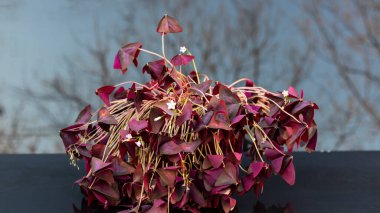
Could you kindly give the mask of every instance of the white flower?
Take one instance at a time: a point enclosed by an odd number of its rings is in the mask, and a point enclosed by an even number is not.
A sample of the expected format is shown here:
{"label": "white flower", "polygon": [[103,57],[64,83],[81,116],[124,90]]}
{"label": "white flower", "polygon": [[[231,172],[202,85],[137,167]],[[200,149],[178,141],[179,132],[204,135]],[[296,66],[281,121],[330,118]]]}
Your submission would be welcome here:
{"label": "white flower", "polygon": [[283,96],[286,97],[289,95],[288,91],[286,90],[285,89],[282,93]]}
{"label": "white flower", "polygon": [[176,106],[176,103],[172,100],[171,100],[167,103],[166,103],[168,107],[169,110],[174,110]]}
{"label": "white flower", "polygon": [[184,53],[188,50],[187,49],[185,46],[181,46],[180,48],[180,52],[183,53]]}
{"label": "white flower", "polygon": [[141,147],[142,143],[141,145],[141,142],[138,141],[134,143],[139,147]]}
{"label": "white flower", "polygon": [[127,134],[126,137],[127,140],[131,140],[133,138],[131,134]]}

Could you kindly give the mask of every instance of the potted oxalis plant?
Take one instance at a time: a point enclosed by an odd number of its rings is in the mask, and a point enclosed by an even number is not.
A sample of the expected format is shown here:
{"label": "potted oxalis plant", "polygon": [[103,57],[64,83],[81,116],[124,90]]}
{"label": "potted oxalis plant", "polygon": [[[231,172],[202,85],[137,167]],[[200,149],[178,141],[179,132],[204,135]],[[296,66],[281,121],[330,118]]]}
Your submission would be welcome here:
{"label": "potted oxalis plant", "polygon": [[[305,146],[308,152],[315,150],[317,139],[317,126],[314,120],[314,111],[319,107],[314,103],[303,99],[304,94],[291,87],[281,92],[272,92],[256,85],[250,80],[246,78],[238,80],[229,85],[213,81],[206,76],[198,73],[193,55],[184,47],[179,48],[181,53],[169,59],[165,53],[164,39],[168,34],[182,32],[182,28],[174,18],[165,15],[158,24],[157,31],[162,37],[162,53],[156,53],[142,48],[141,42],[125,44],[118,52],[113,65],[124,74],[132,63],[137,67],[137,58],[141,52],[153,55],[157,60],[146,63],[141,70],[151,76],[150,82],[142,84],[131,80],[114,86],[107,85],[97,89],[96,93],[105,104],[94,112],[89,104],[80,112],[75,124],[61,130],[60,135],[73,165],[80,159],[84,159],[86,175],[77,181],[90,206],[94,203],[102,205],[106,209],[110,207],[120,207],[126,212],[166,212],[170,209],[180,209],[192,212],[198,212],[205,208],[218,208],[225,212],[232,211],[237,203],[232,194],[242,195],[252,189],[258,194],[262,192],[265,180],[273,174],[278,174],[290,185],[295,184],[295,172],[292,153],[294,147]],[[186,74],[181,70],[185,66],[190,66],[195,70]],[[247,164],[243,164],[242,158],[248,159]]]}

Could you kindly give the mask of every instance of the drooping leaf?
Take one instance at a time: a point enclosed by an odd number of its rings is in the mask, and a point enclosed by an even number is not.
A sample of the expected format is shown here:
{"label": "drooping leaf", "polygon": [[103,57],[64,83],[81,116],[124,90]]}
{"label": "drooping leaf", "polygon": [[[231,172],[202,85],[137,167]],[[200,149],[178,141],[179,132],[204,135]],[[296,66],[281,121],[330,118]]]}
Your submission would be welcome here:
{"label": "drooping leaf", "polygon": [[219,95],[220,99],[224,101],[226,105],[228,113],[229,119],[232,120],[235,118],[239,110],[240,106],[241,106],[239,97],[235,94],[226,86],[222,84],[219,84]]}
{"label": "drooping leaf", "polygon": [[157,168],[157,173],[159,174],[161,182],[166,185],[170,187],[173,187],[175,185],[175,181],[177,172],[176,170],[172,170],[163,168],[159,168],[158,170]]}
{"label": "drooping leaf", "polygon": [[221,199],[223,209],[225,213],[231,212],[235,207],[236,203],[236,200],[234,198],[230,197],[227,197],[227,196],[223,199]]}
{"label": "drooping leaf", "polygon": [[149,62],[143,67],[142,72],[145,73],[145,72],[152,76],[150,77],[155,80],[161,81],[165,75],[167,70],[167,68],[165,65],[165,61],[164,59],[160,59],[155,61]]}
{"label": "drooping leaf", "polygon": [[294,185],[295,181],[295,170],[292,158],[290,161],[290,162],[283,170],[280,174],[283,179],[290,185]]}
{"label": "drooping leaf", "polygon": [[[203,95],[205,93],[209,90],[212,83],[212,80],[208,80],[206,81],[205,81],[199,84],[195,84],[190,88],[194,88],[194,92],[200,95]],[[200,90],[203,93],[201,94],[199,93]]]}
{"label": "drooping leaf", "polygon": [[190,195],[193,200],[197,203],[199,207],[205,207],[206,203],[206,199],[205,201],[203,194],[202,196],[202,193],[195,184],[191,183],[190,186]]}
{"label": "drooping leaf", "polygon": [[280,156],[282,157],[279,157],[275,159],[272,160],[272,165],[276,173],[279,173],[281,170],[283,162],[284,156]]}
{"label": "drooping leaf", "polygon": [[202,141],[200,140],[195,140],[197,141],[188,142],[184,142],[180,144],[180,146],[183,152],[186,152],[191,153],[195,151],[197,147],[201,144]]}
{"label": "drooping leaf", "polygon": [[221,165],[223,161],[224,157],[223,155],[210,155],[210,154],[206,156],[209,161],[214,168],[219,168]]}
{"label": "drooping leaf", "polygon": [[170,16],[166,15],[164,15],[160,21],[157,27],[157,28],[156,32],[165,34],[168,33],[177,33],[182,32],[182,27],[181,27],[176,19]]}
{"label": "drooping leaf", "polygon": [[310,152],[308,153],[315,151],[316,147],[317,139],[318,135],[318,131],[316,129],[315,131],[311,138],[306,147],[306,151]]}
{"label": "drooping leaf", "polygon": [[142,183],[143,177],[144,176],[142,167],[141,163],[138,163],[135,169],[135,172],[133,174],[133,183]]}
{"label": "drooping leaf", "polygon": [[107,168],[110,168],[111,163],[109,162],[106,163],[101,160],[101,159],[94,157],[92,157],[91,160],[91,168],[94,174],[95,173],[99,171],[103,170]]}
{"label": "drooping leaf", "polygon": [[113,204],[116,205],[120,199],[120,195],[118,189],[115,185],[111,186],[104,181],[98,180],[100,181],[96,181],[96,183],[92,186],[92,190],[99,193],[104,196],[111,201],[113,201]]}
{"label": "drooping leaf", "polygon": [[180,114],[181,115],[177,117],[176,121],[176,125],[179,126],[186,122],[186,121],[190,120],[192,113],[192,106],[191,102],[187,102],[184,107],[183,106],[182,113]]}
{"label": "drooping leaf", "polygon": [[236,167],[232,164],[228,162],[229,163],[226,163],[224,168],[222,172],[215,182],[215,186],[221,186],[235,184],[237,183]]}
{"label": "drooping leaf", "polygon": [[113,96],[114,98],[114,99],[118,100],[127,98],[128,90],[125,90],[124,87],[119,87],[115,92]]}
{"label": "drooping leaf", "polygon": [[142,43],[138,42],[135,43],[130,43],[125,45],[120,49],[115,57],[114,64],[114,69],[119,69],[123,72],[121,73],[124,74],[127,72],[129,64],[130,64],[132,61],[137,68],[137,64],[138,66],[137,58],[139,54],[141,46],[142,48]]}
{"label": "drooping leaf", "polygon": [[89,122],[91,119],[91,112],[92,110],[91,105],[87,105],[87,106],[83,108],[77,117],[75,122],[79,124],[83,124]]}
{"label": "drooping leaf", "polygon": [[168,141],[170,142],[167,142],[160,146],[159,150],[160,154],[165,155],[172,155],[177,154],[182,151],[182,150],[181,146],[172,141]]}
{"label": "drooping leaf", "polygon": [[215,111],[208,125],[206,126],[209,128],[218,129],[231,130],[231,128],[229,125],[228,116],[226,112],[224,111],[217,111],[216,113]]}
{"label": "drooping leaf", "polygon": [[106,107],[101,107],[103,108],[99,109],[98,116],[98,123],[108,125],[116,125],[118,123],[116,119],[111,115]]}
{"label": "drooping leaf", "polygon": [[106,182],[110,185],[112,185],[116,183],[113,175],[113,171],[110,169],[105,169],[100,171],[99,171],[94,174],[94,176],[100,179],[105,181]]}
{"label": "drooping leaf", "polygon": [[135,168],[121,159],[122,158],[114,158],[112,161],[113,175],[116,176],[126,175],[133,174],[135,170]]}
{"label": "drooping leaf", "polygon": [[109,97],[111,94],[115,89],[115,87],[113,86],[108,86],[108,85],[97,89],[96,91],[96,95],[98,95],[103,102],[108,106],[110,106],[110,102]]}
{"label": "drooping leaf", "polygon": [[171,63],[175,66],[179,66],[183,65],[185,66],[189,64],[193,59],[194,61],[194,56],[191,55],[179,54],[177,55],[176,55],[171,59]]}
{"label": "drooping leaf", "polygon": [[60,136],[63,142],[66,149],[72,145],[73,145],[80,141],[79,139],[80,139],[79,135],[80,131],[84,131],[86,128],[86,126],[82,124],[76,124],[71,126],[70,126],[60,130]]}
{"label": "drooping leaf", "polygon": [[231,122],[231,125],[239,123],[243,118],[245,118],[246,115],[240,115],[236,116]]}
{"label": "drooping leaf", "polygon": [[136,132],[140,132],[139,131],[148,127],[148,122],[147,120],[143,120],[139,121],[134,118],[132,119],[128,122],[129,129]]}
{"label": "drooping leaf", "polygon": [[253,178],[255,178],[261,171],[265,163],[263,162],[252,162],[249,167],[248,173],[249,172],[253,174]]}
{"label": "drooping leaf", "polygon": [[296,89],[292,86],[291,85],[288,89],[288,91],[289,97],[296,98],[298,98],[298,93]]}
{"label": "drooping leaf", "polygon": [[166,202],[161,199],[155,199],[153,202],[153,206],[148,211],[144,211],[144,212],[149,213],[164,213],[168,212],[168,207],[167,202]]}

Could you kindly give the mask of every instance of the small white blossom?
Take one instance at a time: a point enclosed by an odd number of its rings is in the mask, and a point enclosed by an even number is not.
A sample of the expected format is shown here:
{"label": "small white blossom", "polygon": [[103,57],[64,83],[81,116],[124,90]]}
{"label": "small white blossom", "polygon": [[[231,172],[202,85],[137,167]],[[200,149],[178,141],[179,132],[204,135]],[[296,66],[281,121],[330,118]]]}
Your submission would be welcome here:
{"label": "small white blossom", "polygon": [[131,140],[133,138],[131,134],[127,134],[126,137],[127,140]]}
{"label": "small white blossom", "polygon": [[286,90],[285,89],[282,93],[283,96],[286,97],[289,95],[288,91]]}
{"label": "small white blossom", "polygon": [[169,110],[174,110],[176,106],[176,103],[172,100],[171,100],[167,103],[166,103],[168,107]]}
{"label": "small white blossom", "polygon": [[185,46],[181,46],[180,48],[180,52],[183,53],[184,53],[188,50],[187,49]]}
{"label": "small white blossom", "polygon": [[141,147],[142,143],[141,145],[141,142],[138,141],[134,143],[139,147]]}

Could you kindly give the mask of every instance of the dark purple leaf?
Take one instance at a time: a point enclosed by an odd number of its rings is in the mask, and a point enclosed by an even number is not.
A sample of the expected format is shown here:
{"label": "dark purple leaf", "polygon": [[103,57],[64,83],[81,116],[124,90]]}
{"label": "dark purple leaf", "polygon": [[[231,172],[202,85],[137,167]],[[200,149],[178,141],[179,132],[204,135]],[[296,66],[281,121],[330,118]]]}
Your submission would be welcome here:
{"label": "dark purple leaf", "polygon": [[246,116],[244,115],[239,115],[237,116],[232,120],[231,125],[238,123]]}
{"label": "dark purple leaf", "polygon": [[192,106],[191,102],[187,102],[185,106],[183,107],[181,115],[177,117],[176,121],[176,125],[179,126],[186,122],[186,121],[190,120],[192,113]]}
{"label": "dark purple leaf", "polygon": [[188,63],[190,63],[193,59],[194,61],[194,56],[190,55],[189,55],[180,54],[176,55],[171,59],[171,63],[175,66],[188,65]]}
{"label": "dark purple leaf", "polygon": [[115,92],[113,98],[114,96],[114,99],[118,100],[127,98],[128,90],[125,90],[124,87],[119,87]]}
{"label": "dark purple leaf", "polygon": [[206,201],[203,196],[201,191],[197,188],[198,187],[194,185],[196,184],[191,183],[190,186],[190,195],[193,200],[200,206],[198,207],[205,207],[206,203]]}
{"label": "dark purple leaf", "polygon": [[288,91],[289,97],[296,98],[298,98],[298,93],[296,89],[294,87],[290,86],[288,89]]}
{"label": "dark purple leaf", "polygon": [[91,115],[92,117],[91,112],[92,110],[91,105],[88,105],[82,109],[75,122],[79,124],[83,124],[89,122],[91,119]]}
{"label": "dark purple leaf", "polygon": [[236,203],[236,200],[234,198],[230,197],[227,197],[227,196],[223,199],[222,197],[221,201],[223,209],[225,213],[231,212],[235,207]]}
{"label": "dark purple leaf", "polygon": [[231,120],[236,117],[237,114],[239,110],[241,103],[240,105],[240,100],[238,96],[231,91],[228,87],[222,84],[219,84],[219,98],[225,102],[228,112],[229,119]]}
{"label": "dark purple leaf", "polygon": [[260,107],[256,105],[246,105],[245,107],[248,111],[249,112],[253,114],[255,114],[259,113],[259,111],[261,107]]}
{"label": "dark purple leaf", "polygon": [[252,162],[249,167],[248,173],[249,172],[253,174],[253,178],[257,177],[257,176],[261,171],[263,167],[266,164],[263,162]]}
{"label": "dark purple leaf", "polygon": [[103,107],[99,110],[98,115],[98,123],[102,124],[111,125],[117,125],[117,123],[118,123],[116,119],[111,115],[106,107]]}
{"label": "dark purple leaf", "polygon": [[195,140],[197,141],[189,142],[184,142],[180,144],[180,146],[183,152],[186,152],[191,153],[195,151],[197,147],[201,144],[202,141],[200,140]]}
{"label": "dark purple leaf", "polygon": [[169,170],[164,168],[160,168],[156,170],[160,177],[160,180],[164,185],[165,186],[173,187],[174,186],[177,172],[176,170]]}
{"label": "dark purple leaf", "polygon": [[139,131],[148,127],[148,121],[146,120],[139,121],[133,118],[134,119],[132,119],[128,122],[128,126],[130,130],[137,132],[139,132]]}
{"label": "dark purple leaf", "polygon": [[157,27],[157,32],[165,34],[168,33],[177,33],[182,32],[182,28],[179,24],[177,20],[170,16],[166,15],[164,15],[162,19],[160,21]]}
{"label": "dark purple leaf", "polygon": [[172,155],[177,154],[182,151],[182,150],[181,146],[172,141],[168,141],[170,142],[164,143],[164,144],[160,146],[159,150],[160,154],[165,155]]}
{"label": "dark purple leaf", "polygon": [[137,60],[140,50],[138,50],[142,47],[142,43],[138,42],[135,43],[130,43],[125,45],[120,49],[115,57],[114,64],[114,69],[119,69],[123,72],[121,73],[124,74],[126,73],[128,69],[128,66],[132,61],[137,68],[138,63]]}
{"label": "dark purple leaf", "polygon": [[224,157],[223,155],[208,155],[206,156],[209,161],[214,168],[219,168],[221,165],[223,161]]}
{"label": "dark purple leaf", "polygon": [[135,168],[121,159],[122,158],[114,158],[112,161],[112,167],[114,172],[113,175],[116,176],[126,175],[133,174],[135,170]]}
{"label": "dark purple leaf", "polygon": [[237,174],[236,176],[237,169],[234,165],[228,162],[229,163],[226,163],[224,168],[222,172],[215,182],[215,187],[220,186],[236,184],[237,182]]}
{"label": "dark purple leaf", "polygon": [[306,147],[306,151],[310,153],[310,152],[315,151],[316,147],[317,139],[318,132],[316,129],[313,135],[308,143]]}
{"label": "dark purple leaf", "polygon": [[112,201],[115,202],[114,205],[120,200],[120,195],[117,186],[111,186],[105,182],[103,181],[96,181],[96,182],[92,187],[91,189],[101,194],[101,195],[105,196]]}
{"label": "dark purple leaf", "polygon": [[271,162],[275,172],[278,173],[280,172],[282,167],[284,156],[280,156],[282,157],[279,157],[275,159],[274,158]]}
{"label": "dark purple leaf", "polygon": [[80,138],[78,134],[85,129],[86,126],[82,124],[77,124],[70,126],[60,130],[60,136],[64,144],[66,151],[67,149],[67,148],[74,144],[75,144],[80,141]]}
{"label": "dark purple leaf", "polygon": [[91,168],[93,173],[95,173],[104,169],[109,168],[110,168],[111,163],[108,162],[108,163],[103,162],[101,159],[94,157],[92,157],[91,162]]}
{"label": "dark purple leaf", "polygon": [[199,84],[195,84],[191,87],[196,89],[194,89],[194,92],[200,95],[203,95],[198,92],[201,91],[202,93],[206,93],[209,90],[212,83],[212,80],[208,80],[206,81],[205,81]]}
{"label": "dark purple leaf", "polygon": [[292,158],[286,168],[283,169],[283,170],[280,174],[283,179],[290,185],[294,185],[295,181],[295,170]]}
{"label": "dark purple leaf", "polygon": [[110,102],[109,98],[110,94],[114,91],[115,87],[113,86],[104,86],[96,90],[96,95],[98,95],[103,101],[107,106],[110,106]]}
{"label": "dark purple leaf", "polygon": [[165,75],[167,70],[166,66],[165,65],[165,61],[164,59],[160,59],[155,61],[149,62],[143,67],[142,72],[144,73],[146,72],[151,75],[151,78],[155,80],[161,81]]}

